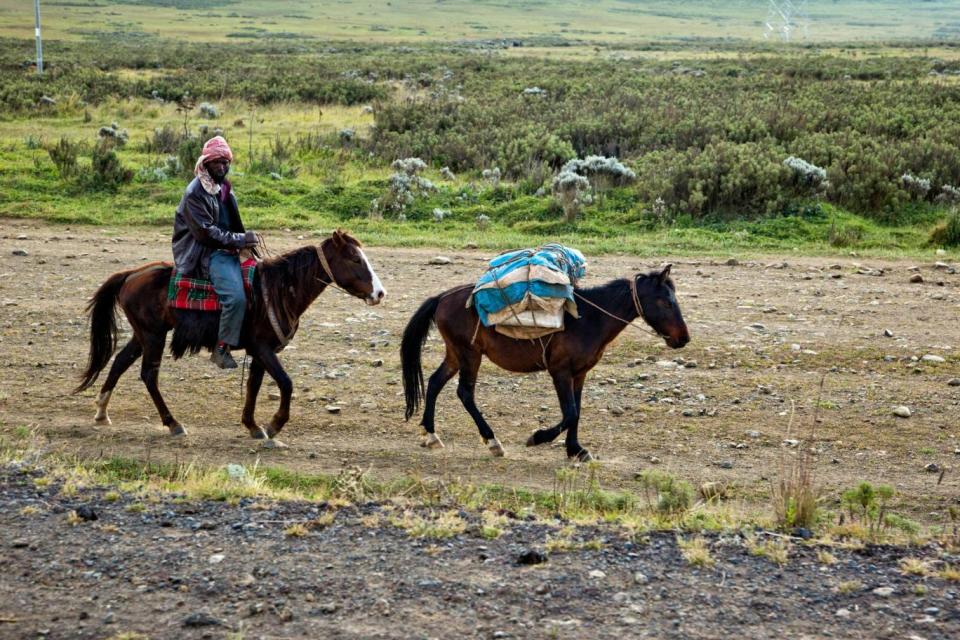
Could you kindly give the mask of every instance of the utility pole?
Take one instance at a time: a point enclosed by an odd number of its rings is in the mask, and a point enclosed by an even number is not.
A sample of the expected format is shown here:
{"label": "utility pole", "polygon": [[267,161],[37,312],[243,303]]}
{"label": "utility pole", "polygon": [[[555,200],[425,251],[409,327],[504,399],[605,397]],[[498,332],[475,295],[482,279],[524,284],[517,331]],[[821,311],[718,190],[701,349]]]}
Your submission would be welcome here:
{"label": "utility pole", "polygon": [[40,4],[39,0],[35,0],[35,31],[37,55],[37,71],[38,75],[43,75],[43,70],[42,44],[41,33],[40,10]]}

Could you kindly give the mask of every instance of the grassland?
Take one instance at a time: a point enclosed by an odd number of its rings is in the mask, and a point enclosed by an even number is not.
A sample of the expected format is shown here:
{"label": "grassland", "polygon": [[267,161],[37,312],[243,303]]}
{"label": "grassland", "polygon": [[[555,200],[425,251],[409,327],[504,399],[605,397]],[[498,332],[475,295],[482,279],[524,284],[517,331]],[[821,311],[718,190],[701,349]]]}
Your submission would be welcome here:
{"label": "grassland", "polygon": [[[348,0],[322,3],[309,0],[274,2],[243,0],[72,0],[68,2],[43,2],[46,37],[58,39],[76,39],[103,32],[135,33],[166,38],[217,41],[272,38],[404,42],[445,41],[500,38],[616,45],[641,41],[716,38],[753,41],[762,39],[768,6],[760,0],[689,0],[685,2],[612,0],[589,2],[577,0],[503,2],[499,0]],[[960,32],[960,7],[949,0],[914,2],[898,0],[852,0],[840,2],[811,2],[808,13],[812,23],[806,38],[812,42],[889,40],[927,38],[955,38]],[[5,0],[0,5],[0,37],[30,37],[33,29],[32,4]]]}

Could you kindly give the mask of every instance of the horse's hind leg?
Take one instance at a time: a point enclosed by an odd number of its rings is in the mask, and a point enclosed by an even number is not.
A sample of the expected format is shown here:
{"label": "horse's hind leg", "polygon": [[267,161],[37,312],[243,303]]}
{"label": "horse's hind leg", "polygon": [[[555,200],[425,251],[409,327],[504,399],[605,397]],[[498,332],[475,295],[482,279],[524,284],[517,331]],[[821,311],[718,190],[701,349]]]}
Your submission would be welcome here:
{"label": "horse's hind leg", "polygon": [[251,437],[258,439],[266,439],[268,436],[255,421],[255,410],[258,394],[260,390],[265,370],[262,363],[257,358],[253,358],[251,363],[247,385],[245,404],[242,415],[242,424],[249,430]]}
{"label": "horse's hind leg", "polygon": [[95,416],[95,422],[103,424],[111,424],[107,409],[112,393],[119,379],[127,370],[142,354],[142,347],[135,337],[131,339],[116,356],[106,379],[102,386],[96,402],[97,406],[97,412]]}
{"label": "horse's hind leg", "polygon": [[476,405],[474,395],[477,375],[482,357],[478,352],[460,356],[460,363],[459,382],[457,390],[457,394],[465,408],[473,419],[479,430],[481,437],[494,456],[501,458],[504,454],[504,449]]}
{"label": "horse's hind leg", "polygon": [[425,436],[422,446],[429,448],[436,448],[443,447],[443,443],[435,433],[435,418],[437,397],[445,385],[455,374],[457,370],[457,360],[448,350],[445,360],[429,378],[425,398],[423,415],[421,421]]}
{"label": "horse's hind leg", "polygon": [[144,340],[143,351],[143,359],[141,365],[141,377],[161,417],[163,423],[168,429],[172,436],[179,436],[186,435],[186,430],[171,414],[160,392],[158,385],[159,369],[162,361],[162,357],[165,340],[165,333],[147,336]]}

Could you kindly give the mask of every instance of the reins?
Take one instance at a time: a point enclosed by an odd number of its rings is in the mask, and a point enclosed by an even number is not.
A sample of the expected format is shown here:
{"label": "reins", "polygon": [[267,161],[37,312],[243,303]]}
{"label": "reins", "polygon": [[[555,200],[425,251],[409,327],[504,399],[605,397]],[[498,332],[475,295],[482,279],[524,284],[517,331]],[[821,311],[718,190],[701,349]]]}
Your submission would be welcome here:
{"label": "reins", "polygon": [[[653,330],[637,325],[632,321],[626,320],[608,311],[585,297],[574,290],[573,295],[610,317],[639,330],[661,338],[666,337]],[[636,276],[634,275],[629,280],[629,285],[632,299],[639,318],[646,319],[640,303],[636,285]]]}

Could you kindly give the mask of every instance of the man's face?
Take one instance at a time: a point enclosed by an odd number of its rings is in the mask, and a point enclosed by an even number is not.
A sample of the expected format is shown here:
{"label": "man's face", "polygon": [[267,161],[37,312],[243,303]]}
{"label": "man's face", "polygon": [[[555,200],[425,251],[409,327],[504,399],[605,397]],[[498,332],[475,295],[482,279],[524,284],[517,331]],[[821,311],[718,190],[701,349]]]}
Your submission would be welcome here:
{"label": "man's face", "polygon": [[226,159],[216,159],[209,162],[205,165],[212,179],[218,184],[223,183],[229,170],[230,164]]}

